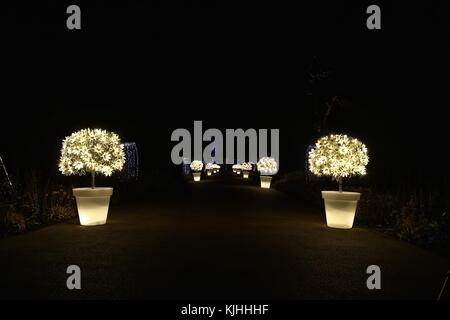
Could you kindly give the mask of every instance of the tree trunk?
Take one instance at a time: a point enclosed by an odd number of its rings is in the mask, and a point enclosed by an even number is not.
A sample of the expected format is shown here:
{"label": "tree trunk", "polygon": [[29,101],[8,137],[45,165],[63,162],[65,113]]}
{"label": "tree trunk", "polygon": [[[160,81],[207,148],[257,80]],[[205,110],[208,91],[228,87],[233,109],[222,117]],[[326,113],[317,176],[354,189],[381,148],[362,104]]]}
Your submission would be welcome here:
{"label": "tree trunk", "polygon": [[93,171],[92,170],[91,175],[92,175],[91,184],[92,189],[95,189],[95,172]]}
{"label": "tree trunk", "polygon": [[342,187],[342,178],[341,176],[338,180],[339,184],[339,192],[343,192]]}

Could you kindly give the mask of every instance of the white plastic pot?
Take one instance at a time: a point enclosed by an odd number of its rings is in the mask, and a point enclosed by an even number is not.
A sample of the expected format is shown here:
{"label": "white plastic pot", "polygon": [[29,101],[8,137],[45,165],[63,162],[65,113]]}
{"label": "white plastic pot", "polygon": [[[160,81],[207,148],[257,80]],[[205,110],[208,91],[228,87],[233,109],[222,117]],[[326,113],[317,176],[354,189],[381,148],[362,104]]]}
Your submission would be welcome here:
{"label": "white plastic pot", "polygon": [[110,198],[113,193],[113,188],[99,187],[101,188],[74,188],[73,193],[76,199],[80,224],[86,226],[104,225],[106,223],[109,207]]}
{"label": "white plastic pot", "polygon": [[200,182],[201,176],[201,172],[195,172],[191,173],[193,174],[194,181],[198,182],[199,180]]}
{"label": "white plastic pot", "polygon": [[260,179],[261,188],[265,188],[269,189],[271,184],[272,176],[266,176],[262,175],[261,174]]}
{"label": "white plastic pot", "polygon": [[249,176],[249,171],[244,170],[243,173],[243,178],[247,179]]}
{"label": "white plastic pot", "polygon": [[207,176],[211,176],[212,174],[212,170],[209,169],[205,172],[207,172]]}
{"label": "white plastic pot", "polygon": [[334,228],[345,229],[351,229],[353,225],[357,204],[361,194],[356,192],[323,191],[322,192],[322,197],[324,200],[325,205],[326,217],[328,227]]}

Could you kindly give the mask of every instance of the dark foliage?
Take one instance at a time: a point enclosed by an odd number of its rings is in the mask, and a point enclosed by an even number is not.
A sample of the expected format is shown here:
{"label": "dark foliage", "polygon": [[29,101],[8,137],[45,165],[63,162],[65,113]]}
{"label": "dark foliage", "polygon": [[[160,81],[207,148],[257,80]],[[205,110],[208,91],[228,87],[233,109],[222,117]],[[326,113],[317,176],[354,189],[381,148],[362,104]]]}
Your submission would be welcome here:
{"label": "dark foliage", "polygon": [[[446,255],[450,254],[450,190],[445,181],[430,183],[422,182],[416,185],[404,182],[388,188],[384,187],[370,186],[354,187],[362,182],[358,179],[348,181],[344,191],[361,192],[361,198],[359,202],[354,223],[375,228],[404,240]],[[275,188],[292,196],[300,201],[323,211],[323,205],[320,190],[337,190],[337,184],[332,182],[328,179],[316,179],[308,184],[302,172],[293,172],[283,176],[274,184]]]}

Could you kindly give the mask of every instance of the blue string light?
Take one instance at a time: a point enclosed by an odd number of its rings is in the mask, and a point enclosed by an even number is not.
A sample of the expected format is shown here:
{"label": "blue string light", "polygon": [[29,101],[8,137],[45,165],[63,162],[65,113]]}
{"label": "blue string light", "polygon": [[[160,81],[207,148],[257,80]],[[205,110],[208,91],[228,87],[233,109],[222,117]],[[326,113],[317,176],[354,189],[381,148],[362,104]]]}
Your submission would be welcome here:
{"label": "blue string light", "polygon": [[125,162],[123,174],[123,178],[126,180],[137,180],[139,175],[139,162],[138,149],[136,143],[132,142],[128,142],[124,143],[124,148],[126,160]]}

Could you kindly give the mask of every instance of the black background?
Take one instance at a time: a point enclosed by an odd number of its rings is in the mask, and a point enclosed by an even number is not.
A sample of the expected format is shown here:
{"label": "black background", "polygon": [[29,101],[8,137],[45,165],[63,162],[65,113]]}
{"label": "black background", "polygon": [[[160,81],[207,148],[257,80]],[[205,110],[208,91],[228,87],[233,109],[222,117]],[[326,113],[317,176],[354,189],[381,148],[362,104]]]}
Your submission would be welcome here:
{"label": "black background", "polygon": [[106,1],[80,4],[82,12],[82,30],[66,29],[66,6],[72,3],[42,1],[38,3],[2,5],[1,29],[3,53],[0,128],[1,155],[11,171],[27,168],[38,168],[56,175],[61,140],[75,130],[88,126],[109,129],[119,133],[124,141],[136,141],[140,150],[143,168],[171,171],[174,167],[170,161],[170,132],[179,127],[193,129],[193,120],[203,120],[203,128],[280,128],[280,170],[285,172],[303,169],[305,148],[318,137],[314,129],[314,110],[311,102],[306,72],[315,56],[327,70],[333,71],[332,91],[352,103],[332,111],[326,132],[343,132],[357,136],[368,145],[371,158],[368,181],[389,181],[413,175],[419,179],[435,179],[446,174],[447,157],[448,27],[448,1],[377,3],[382,9],[382,29],[371,31],[366,28],[366,8],[370,3],[317,2],[293,6],[264,4],[247,7],[211,2],[129,2],[114,5]]}

